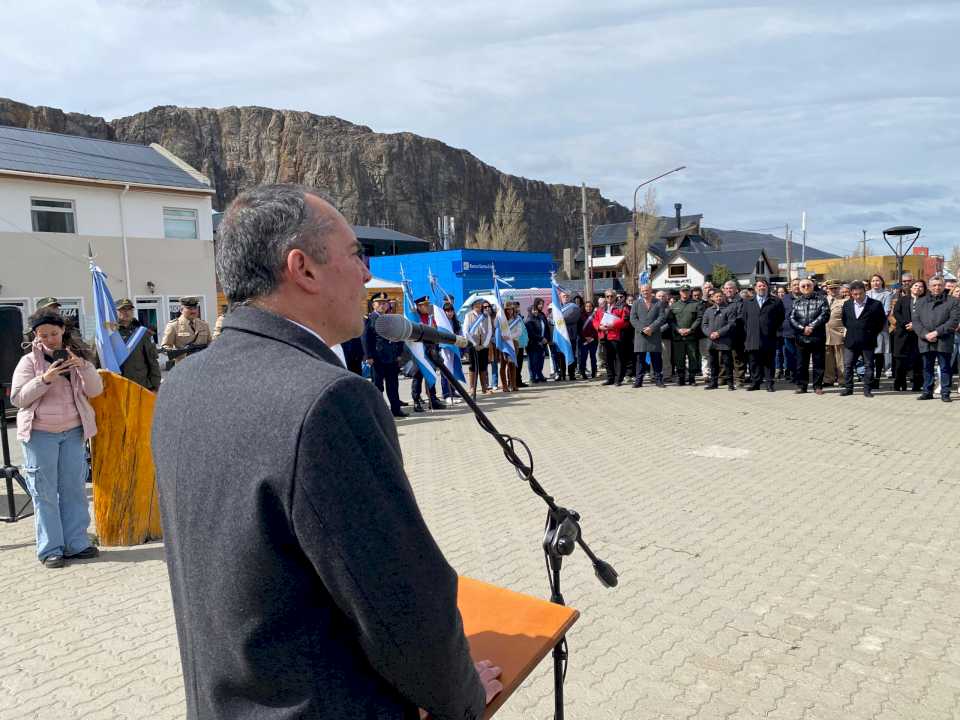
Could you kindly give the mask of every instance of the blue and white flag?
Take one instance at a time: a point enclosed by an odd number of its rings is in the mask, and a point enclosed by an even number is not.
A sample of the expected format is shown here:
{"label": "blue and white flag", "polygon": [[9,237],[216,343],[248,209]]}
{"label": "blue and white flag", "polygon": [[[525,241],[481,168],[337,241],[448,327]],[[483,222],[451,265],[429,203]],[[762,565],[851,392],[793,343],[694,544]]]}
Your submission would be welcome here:
{"label": "blue and white flag", "polygon": [[499,284],[500,280],[497,275],[494,267],[493,274],[493,281],[494,303],[497,309],[495,334],[494,337],[495,345],[507,359],[515,365],[518,365],[518,358],[512,341],[504,339],[504,332],[509,333],[508,324],[503,310],[503,306],[500,295]]}
{"label": "blue and white flag", "polygon": [[555,277],[551,276],[551,289],[552,315],[554,323],[553,343],[564,356],[568,366],[574,364],[574,353],[572,344],[568,334],[566,325],[562,311],[562,306],[559,295],[559,289]]}
{"label": "blue and white flag", "polygon": [[[428,269],[428,278],[430,286],[435,298],[440,302],[433,303],[434,320],[437,327],[456,335],[451,323],[443,309],[443,303],[448,301],[453,304],[453,296],[445,291],[440,284],[438,278],[432,274],[432,270]],[[441,348],[445,363],[457,379],[462,382],[466,381],[465,375],[462,366],[460,351],[456,345],[442,344]]]}
{"label": "blue and white flag", "polygon": [[121,374],[121,366],[137,346],[147,331],[146,327],[140,326],[125,342],[117,329],[118,319],[114,301],[108,287],[105,274],[94,262],[91,254],[89,261],[93,280],[93,293],[96,328],[95,336],[101,367],[115,373]]}
{"label": "blue and white flag", "polygon": [[643,270],[639,275],[639,285],[641,286],[650,284],[650,274],[648,270]]}
{"label": "blue and white flag", "polygon": [[[421,342],[404,341],[429,387],[433,387],[437,381],[438,372],[426,356],[425,350]],[[415,304],[411,281],[406,278],[401,264],[401,284],[403,288],[405,307],[405,315],[411,322],[420,323],[420,317]]]}

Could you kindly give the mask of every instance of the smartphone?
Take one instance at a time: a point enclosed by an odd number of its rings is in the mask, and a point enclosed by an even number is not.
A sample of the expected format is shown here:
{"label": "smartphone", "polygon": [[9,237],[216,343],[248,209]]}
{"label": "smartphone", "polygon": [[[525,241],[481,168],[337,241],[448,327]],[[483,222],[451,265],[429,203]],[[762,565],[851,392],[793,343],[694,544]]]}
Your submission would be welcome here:
{"label": "smartphone", "polygon": [[61,360],[65,361],[69,358],[67,351],[62,348],[61,349],[55,350],[52,355],[54,362]]}

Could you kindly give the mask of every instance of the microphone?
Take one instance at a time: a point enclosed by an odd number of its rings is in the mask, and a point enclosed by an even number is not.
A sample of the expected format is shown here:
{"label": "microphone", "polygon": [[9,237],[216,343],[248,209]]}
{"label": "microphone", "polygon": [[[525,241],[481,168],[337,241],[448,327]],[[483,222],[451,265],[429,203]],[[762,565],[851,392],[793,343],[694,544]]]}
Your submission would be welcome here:
{"label": "microphone", "polygon": [[393,314],[386,314],[377,318],[374,326],[377,333],[386,339],[393,341],[402,341],[425,342],[437,344],[454,344],[460,347],[465,347],[467,343],[466,339],[444,330],[428,325],[413,323],[401,315]]}

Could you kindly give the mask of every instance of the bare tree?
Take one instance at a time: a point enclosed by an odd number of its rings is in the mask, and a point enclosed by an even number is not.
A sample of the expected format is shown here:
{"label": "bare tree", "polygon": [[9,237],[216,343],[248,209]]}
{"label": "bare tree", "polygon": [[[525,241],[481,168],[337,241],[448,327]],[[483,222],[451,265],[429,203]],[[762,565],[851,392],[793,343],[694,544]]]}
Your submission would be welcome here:
{"label": "bare tree", "polygon": [[656,240],[655,235],[659,226],[658,207],[656,201],[656,193],[654,188],[648,187],[644,201],[628,231],[624,262],[625,274],[631,291],[635,293],[639,291],[639,282],[638,277],[641,270],[645,268],[648,249]]}
{"label": "bare tree", "polygon": [[527,225],[524,219],[525,204],[511,185],[506,191],[499,189],[495,201],[493,220],[489,221],[486,216],[481,217],[477,231],[473,238],[472,246],[480,249],[521,250],[527,246]]}
{"label": "bare tree", "polygon": [[960,245],[954,245],[952,249],[949,264],[949,268],[954,275],[960,276]]}

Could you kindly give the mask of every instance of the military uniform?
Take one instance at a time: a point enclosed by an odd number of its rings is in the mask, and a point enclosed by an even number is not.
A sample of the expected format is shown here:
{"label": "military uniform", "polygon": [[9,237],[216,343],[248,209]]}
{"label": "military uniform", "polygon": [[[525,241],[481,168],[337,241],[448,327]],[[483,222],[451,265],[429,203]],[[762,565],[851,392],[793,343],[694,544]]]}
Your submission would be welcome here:
{"label": "military uniform", "polygon": [[[372,311],[367,318],[362,336],[364,361],[372,361],[371,369],[373,382],[380,392],[386,391],[392,414],[396,417],[406,417],[399,396],[399,371],[398,359],[402,351],[402,343],[393,342],[377,334],[375,327],[376,320],[383,314],[377,311]],[[373,301],[386,301],[388,298],[384,292],[373,297]]]}
{"label": "military uniform", "polygon": [[[208,323],[198,318],[190,320],[182,315],[168,323],[165,329],[161,343],[161,349],[181,349],[188,346],[195,346],[204,347],[212,341],[212,334]],[[180,302],[182,307],[195,307],[199,304],[197,298],[181,298]],[[174,364],[181,361],[188,355],[184,354],[179,356],[173,360]]]}
{"label": "military uniform", "polygon": [[[704,310],[701,302],[691,299],[685,300],[679,299],[670,307],[671,325],[673,330],[672,353],[674,366],[678,385],[685,385],[688,377],[691,385],[695,385],[695,376],[700,364],[699,351],[699,338],[698,334]],[[688,335],[679,334],[679,329],[691,329]],[[689,291],[691,287],[684,285],[680,290]]]}
{"label": "military uniform", "polygon": [[[161,378],[157,350],[151,338],[149,329],[121,366],[121,374],[126,378],[154,392],[159,390]],[[134,334],[141,325],[138,320],[134,319],[127,325],[119,323],[117,328],[118,332],[125,342]],[[133,303],[128,299],[124,298],[117,302],[116,306],[118,310],[125,307],[134,308]]]}

